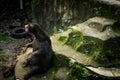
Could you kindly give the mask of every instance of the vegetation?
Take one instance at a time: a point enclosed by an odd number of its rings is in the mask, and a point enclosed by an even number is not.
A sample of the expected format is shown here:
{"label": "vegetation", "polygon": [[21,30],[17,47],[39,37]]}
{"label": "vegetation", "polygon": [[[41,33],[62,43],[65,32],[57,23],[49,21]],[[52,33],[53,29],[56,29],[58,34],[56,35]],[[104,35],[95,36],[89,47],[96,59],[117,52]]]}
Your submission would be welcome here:
{"label": "vegetation", "polygon": [[[9,43],[13,40],[11,38],[5,35],[0,33],[0,41],[3,41],[7,43]],[[2,52],[0,52],[0,62],[2,62],[7,61],[9,57],[4,53]],[[2,66],[1,64],[0,67]]]}
{"label": "vegetation", "polygon": [[0,33],[0,41],[3,41],[7,43],[10,43],[13,39],[5,35]]}
{"label": "vegetation", "polygon": [[55,73],[60,67],[64,67],[68,68],[68,74],[73,77],[70,78],[70,80],[91,80],[96,79],[96,80],[100,78],[101,77],[99,77],[95,74],[90,71],[83,66],[85,65],[82,65],[78,63],[77,64],[74,60],[70,60],[66,57],[62,55],[56,54],[56,59],[57,59],[55,63],[56,63],[52,69]]}
{"label": "vegetation", "polygon": [[82,43],[83,39],[83,33],[79,31],[75,30],[73,30],[69,35],[67,42],[65,44],[72,46],[76,51],[78,50]]}
{"label": "vegetation", "polygon": [[84,67],[85,66],[78,63],[70,61],[69,64],[69,68],[70,72],[69,70],[70,75],[72,75],[72,79],[70,80],[102,80],[102,77],[98,76],[100,75],[95,74]]}
{"label": "vegetation", "polygon": [[70,66],[70,73],[72,76],[72,80],[88,80],[88,77],[92,75],[87,69],[83,68],[83,66],[77,63],[70,63],[69,68]]}
{"label": "vegetation", "polygon": [[[95,74],[87,69],[82,65],[71,60],[70,60],[66,57],[62,55],[56,54],[56,60],[54,65],[49,71],[49,73],[52,73],[50,74],[55,73],[61,68],[65,68],[64,67],[68,69],[68,73],[67,74],[69,75],[70,79],[68,80],[102,80],[102,78],[96,74]],[[60,80],[54,77],[56,76],[51,76],[54,78],[48,78],[51,80]],[[34,77],[29,80],[36,80]]]}
{"label": "vegetation", "polygon": [[[108,40],[103,42],[102,40],[96,38],[85,36],[84,36],[82,32],[75,30],[71,31],[73,32],[68,33],[68,36],[60,36],[58,40],[62,42],[64,44],[66,44],[70,46],[77,51],[84,53],[93,57],[94,60],[100,63],[102,62],[106,62],[107,63],[112,62],[120,58],[118,56],[120,55],[119,51],[120,51],[119,41],[119,37],[118,39],[114,39]],[[109,44],[114,44],[114,46],[109,46]]]}
{"label": "vegetation", "polygon": [[83,39],[83,33],[79,31],[75,30],[73,30],[69,33],[68,37],[66,36],[60,36],[58,40],[60,41],[64,44],[66,44],[72,46],[76,51],[79,50],[80,45],[81,46]]}
{"label": "vegetation", "polygon": [[95,60],[98,60],[101,54],[102,50],[103,42],[100,40],[95,38],[89,37],[84,37],[83,43],[80,47],[78,51],[80,51],[87,54],[92,56]]}
{"label": "vegetation", "polygon": [[58,40],[62,42],[64,44],[67,42],[68,38],[69,37],[63,36],[61,36]]}

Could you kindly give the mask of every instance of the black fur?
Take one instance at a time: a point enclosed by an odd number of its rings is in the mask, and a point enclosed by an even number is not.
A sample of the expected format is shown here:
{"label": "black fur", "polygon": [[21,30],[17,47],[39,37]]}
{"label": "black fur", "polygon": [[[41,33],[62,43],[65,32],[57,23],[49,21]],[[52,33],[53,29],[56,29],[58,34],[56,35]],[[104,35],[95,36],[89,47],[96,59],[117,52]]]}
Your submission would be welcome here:
{"label": "black fur", "polygon": [[37,74],[41,74],[47,71],[50,66],[53,59],[54,53],[51,46],[51,41],[49,37],[41,30],[37,24],[30,24],[26,25],[28,26],[28,31],[32,36],[33,40],[34,41],[26,46],[28,46],[32,45],[33,49],[33,52],[28,55],[27,62],[25,65],[27,66],[28,65],[30,66],[32,70],[30,71],[24,76],[24,80],[27,80],[32,76]]}

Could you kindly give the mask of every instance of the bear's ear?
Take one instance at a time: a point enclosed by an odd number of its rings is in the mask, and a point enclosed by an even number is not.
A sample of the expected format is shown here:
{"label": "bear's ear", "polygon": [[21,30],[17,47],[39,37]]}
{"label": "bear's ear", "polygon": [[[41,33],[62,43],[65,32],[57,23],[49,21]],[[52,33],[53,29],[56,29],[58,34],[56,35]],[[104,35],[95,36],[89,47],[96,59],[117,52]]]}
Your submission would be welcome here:
{"label": "bear's ear", "polygon": [[25,31],[28,32],[29,32],[30,25],[28,24],[26,25],[25,26]]}
{"label": "bear's ear", "polygon": [[31,25],[27,24],[26,23],[25,28],[29,28],[29,26]]}
{"label": "bear's ear", "polygon": [[36,23],[31,23],[29,24],[32,29],[37,29],[35,28],[39,29],[39,25]]}
{"label": "bear's ear", "polygon": [[34,28],[34,24],[30,23],[29,26],[32,28]]}

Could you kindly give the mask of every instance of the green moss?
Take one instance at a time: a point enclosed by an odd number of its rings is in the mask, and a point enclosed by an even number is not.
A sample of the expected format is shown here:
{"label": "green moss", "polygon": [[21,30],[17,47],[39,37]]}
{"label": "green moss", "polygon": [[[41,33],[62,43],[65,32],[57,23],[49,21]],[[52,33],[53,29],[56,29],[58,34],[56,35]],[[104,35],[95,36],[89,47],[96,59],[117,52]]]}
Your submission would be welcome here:
{"label": "green moss", "polygon": [[97,58],[100,54],[102,50],[102,45],[103,47],[102,41],[98,39],[90,37],[84,37],[83,43],[79,49],[79,51],[80,51],[89,55],[91,55],[95,58],[93,59],[97,59]]}
{"label": "green moss", "polygon": [[60,36],[58,39],[58,41],[62,42],[64,44],[70,45],[72,47],[77,51],[78,51],[80,46],[81,46],[83,39],[83,33],[79,31],[70,29],[68,32],[68,36]]}
{"label": "green moss", "polygon": [[64,44],[67,42],[68,38],[69,37],[64,36],[60,36],[58,40],[62,42]]}
{"label": "green moss", "polygon": [[[120,56],[119,51],[120,53],[120,47],[119,42],[120,42],[119,38],[117,38],[109,40],[103,42],[103,41],[97,38],[92,37],[88,36],[84,36],[82,32],[76,30],[72,30],[72,31],[67,34],[69,35],[64,36],[60,36],[58,40],[62,42],[64,44],[66,44],[70,46],[75,50],[86,54],[92,57],[93,57],[94,60],[100,63],[103,62],[101,63],[105,62],[107,63],[112,62],[120,57],[117,56]],[[108,45],[110,44],[114,44],[114,46]]]}
{"label": "green moss", "polygon": [[83,33],[79,31],[75,30],[73,30],[70,34],[69,32],[69,36],[67,42],[65,44],[72,46],[77,52],[82,43],[83,39]]}
{"label": "green moss", "polygon": [[0,33],[0,41],[5,41],[6,43],[10,43],[13,39],[5,35]]}
{"label": "green moss", "polygon": [[83,66],[83,65],[76,63],[70,63],[69,69],[70,67],[70,72],[68,72],[72,75],[72,79],[70,80],[94,80],[92,79],[96,80],[95,79],[97,80],[98,76],[94,74]]}

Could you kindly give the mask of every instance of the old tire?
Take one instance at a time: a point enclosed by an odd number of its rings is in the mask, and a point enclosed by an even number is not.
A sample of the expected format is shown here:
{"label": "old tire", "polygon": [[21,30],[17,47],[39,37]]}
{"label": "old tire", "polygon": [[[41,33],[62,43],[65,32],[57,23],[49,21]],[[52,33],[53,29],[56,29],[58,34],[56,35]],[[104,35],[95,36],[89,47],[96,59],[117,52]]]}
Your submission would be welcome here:
{"label": "old tire", "polygon": [[28,37],[28,33],[26,32],[24,27],[18,27],[14,28],[14,29],[10,31],[10,36],[17,39],[26,37],[27,35]]}

